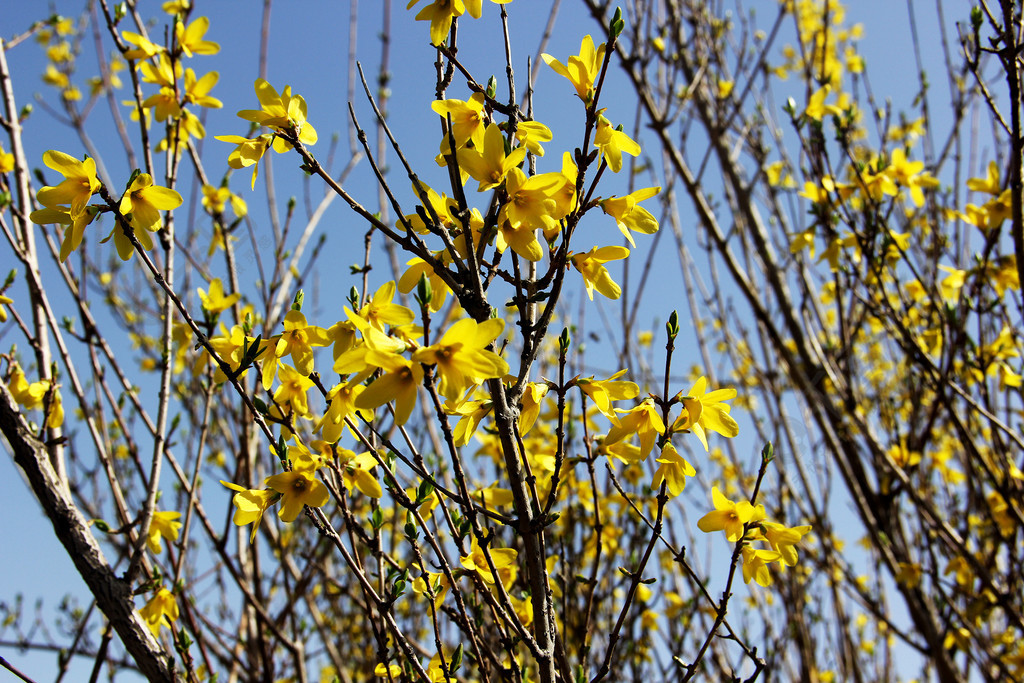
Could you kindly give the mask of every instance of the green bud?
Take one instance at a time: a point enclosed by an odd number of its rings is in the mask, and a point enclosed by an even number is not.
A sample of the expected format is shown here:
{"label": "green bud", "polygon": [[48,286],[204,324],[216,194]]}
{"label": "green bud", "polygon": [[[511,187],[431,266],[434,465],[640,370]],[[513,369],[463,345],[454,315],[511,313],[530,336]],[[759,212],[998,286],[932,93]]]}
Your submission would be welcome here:
{"label": "green bud", "polygon": [[486,90],[486,96],[493,99],[496,95],[497,83],[495,76],[491,75],[487,83]]}
{"label": "green bud", "polygon": [[460,643],[452,656],[449,673],[452,674],[460,668],[463,660],[463,645]]}
{"label": "green bud", "polygon": [[970,17],[972,28],[975,32],[978,32],[983,22],[983,14],[981,8],[977,6],[971,8]]}
{"label": "green bud", "polygon": [[122,20],[127,14],[127,2],[122,2],[115,5],[114,10],[114,23],[116,24]]}
{"label": "green bud", "polygon": [[772,442],[768,441],[764,446],[761,453],[762,461],[763,463],[767,464],[772,462],[774,458],[774,451]]}
{"label": "green bud", "polygon": [[303,290],[299,290],[296,294],[293,303],[291,307],[292,310],[301,311],[302,306],[304,298],[304,294]]}
{"label": "green bud", "polygon": [[353,309],[358,309],[359,294],[358,290],[353,286],[350,290],[348,296],[348,301],[350,305]]}
{"label": "green bud", "polygon": [[666,330],[670,340],[674,340],[677,336],[679,332],[678,319],[677,311],[673,310],[666,325]]}
{"label": "green bud", "polygon": [[415,298],[418,303],[424,308],[429,306],[432,300],[432,288],[430,283],[425,274],[421,274],[420,278],[417,285],[417,292]]}
{"label": "green bud", "polygon": [[568,328],[564,328],[559,338],[559,348],[560,354],[565,355],[568,351],[571,344],[571,337]]}
{"label": "green bud", "polygon": [[378,507],[372,511],[371,516],[371,524],[375,530],[379,530],[383,525],[384,522],[382,510]]}
{"label": "green bud", "polygon": [[110,533],[110,527],[108,523],[101,519],[97,519],[93,521],[93,525],[100,531],[104,533]]}

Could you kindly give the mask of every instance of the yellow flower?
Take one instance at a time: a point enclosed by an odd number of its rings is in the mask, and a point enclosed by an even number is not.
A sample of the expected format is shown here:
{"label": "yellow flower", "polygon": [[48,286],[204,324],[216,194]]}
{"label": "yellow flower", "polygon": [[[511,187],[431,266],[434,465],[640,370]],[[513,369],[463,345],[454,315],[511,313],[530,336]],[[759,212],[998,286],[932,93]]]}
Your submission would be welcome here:
{"label": "yellow flower", "polygon": [[137,230],[141,229],[156,231],[161,228],[160,210],[173,210],[182,204],[182,196],[174,190],[154,185],[152,176],[146,173],[140,173],[133,181],[121,200],[119,206],[120,213],[126,217],[130,216],[132,226]]}
{"label": "yellow flower", "polygon": [[413,363],[398,354],[372,350],[367,353],[367,362],[385,370],[385,374],[374,381],[356,400],[356,408],[372,410],[385,403],[395,401],[395,424],[402,425],[408,420],[416,401],[416,392],[423,380],[423,370],[420,363]]}
{"label": "yellow flower", "polygon": [[488,553],[497,573],[493,572],[487,562],[486,556],[474,537],[472,543],[470,553],[460,558],[460,562],[467,570],[475,572],[485,583],[495,584],[497,579],[507,588],[516,580],[518,566],[516,550],[507,548],[502,549],[490,548]]}
{"label": "yellow flower", "polygon": [[314,382],[290,366],[282,365],[280,370],[279,377],[281,384],[274,394],[274,401],[279,404],[288,403],[298,415],[305,416],[309,414],[308,401],[306,392],[314,386]]}
{"label": "yellow flower", "polygon": [[758,521],[764,517],[763,506],[754,507],[750,502],[745,500],[735,503],[724,496],[717,487],[713,487],[712,498],[715,510],[704,515],[698,522],[698,528],[706,533],[724,530],[728,541],[733,542],[740,540],[744,532],[744,525],[752,521]]}
{"label": "yellow flower", "polygon": [[4,295],[0,294],[0,323],[6,322],[8,314],[4,306],[12,304],[14,300]]}
{"label": "yellow flower", "polygon": [[519,431],[521,435],[526,435],[533,427],[539,415],[541,404],[549,389],[547,384],[531,382],[525,385],[521,399],[521,403],[519,421]]}
{"label": "yellow flower", "polygon": [[544,156],[544,151],[540,143],[552,140],[552,133],[548,127],[534,120],[519,121],[516,128],[515,136],[521,145],[525,147],[533,154],[537,156]]}
{"label": "yellow flower", "polygon": [[566,78],[573,84],[579,98],[585,103],[589,103],[592,97],[595,81],[603,65],[606,47],[603,42],[595,51],[592,37],[588,35],[583,38],[579,56],[569,56],[567,66],[546,53],[541,55],[546,64],[559,74]]}
{"label": "yellow flower", "polygon": [[219,80],[219,73],[213,70],[197,80],[193,69],[187,68],[184,75],[184,102],[210,108],[222,108],[223,104],[219,99],[210,96],[209,93]]}
{"label": "yellow flower", "polygon": [[161,539],[165,538],[172,542],[177,540],[182,523],[177,521],[182,515],[178,512],[169,512],[155,511],[152,517],[148,533],[147,544],[151,552],[159,555],[162,551],[162,544]]}
{"label": "yellow flower", "polygon": [[666,427],[656,405],[652,399],[648,398],[632,409],[624,412],[625,416],[620,418],[609,432],[604,441],[605,445],[611,445],[628,436],[635,434],[640,438],[640,458],[646,458],[652,450],[658,435],[665,433]]}
{"label": "yellow flower", "polygon": [[687,476],[695,476],[696,472],[690,463],[680,456],[674,446],[670,443],[665,444],[657,461],[660,465],[654,475],[652,486],[658,487],[662,481],[666,482],[669,493],[673,497],[678,496],[685,488]]}
{"label": "yellow flower", "polygon": [[654,234],[660,228],[656,218],[646,209],[639,206],[639,202],[654,196],[660,191],[661,187],[648,187],[631,193],[623,197],[613,197],[601,201],[600,205],[603,211],[614,218],[620,230],[632,247],[636,246],[630,231],[635,231],[644,234]]}
{"label": "yellow flower", "polygon": [[19,365],[13,364],[11,376],[8,382],[8,388],[16,403],[30,409],[41,407],[45,396],[50,388],[49,380],[41,380],[37,382],[29,383],[23,371]]}
{"label": "yellow flower", "polygon": [[221,484],[237,492],[233,498],[233,503],[236,509],[233,519],[233,523],[238,526],[244,526],[248,524],[253,524],[249,542],[253,542],[263,515],[267,509],[277,501],[280,496],[275,491],[266,489],[255,490],[251,489],[246,489],[236,484],[220,480]]}
{"label": "yellow flower", "polygon": [[278,339],[275,350],[275,355],[279,358],[290,355],[295,365],[296,370],[303,375],[309,375],[313,370],[313,346],[326,346],[331,344],[331,340],[328,336],[325,329],[315,326],[307,325],[306,318],[300,311],[290,310],[286,315],[284,321],[285,330]]}
{"label": "yellow flower", "polygon": [[399,304],[392,303],[396,289],[395,281],[388,281],[379,287],[367,303],[361,307],[358,313],[351,314],[361,319],[378,330],[383,332],[386,325],[399,326],[415,321],[415,315],[412,310]]}
{"label": "yellow flower", "polygon": [[251,189],[254,189],[258,171],[258,163],[274,141],[274,136],[270,134],[263,134],[253,139],[233,135],[215,136],[215,139],[237,145],[236,149],[228,155],[228,164],[230,168],[237,169],[254,166],[251,182]]}
{"label": "yellow flower", "polygon": [[15,161],[13,153],[4,152],[2,144],[0,147],[0,173],[8,173],[15,169]]}
{"label": "yellow flower", "polygon": [[191,57],[195,55],[210,55],[217,54],[221,48],[218,43],[202,40],[209,27],[209,19],[202,15],[185,27],[182,22],[176,22],[176,36],[178,44],[186,57]]}
{"label": "yellow flower", "polygon": [[[342,383],[333,387],[327,394],[329,405],[322,418],[316,426],[324,440],[329,443],[335,443],[341,438],[345,423],[345,418],[354,415],[356,411],[356,401],[366,388],[362,384]],[[362,411],[367,420],[372,418],[372,414],[368,411]]]}
{"label": "yellow flower", "polygon": [[780,553],[772,550],[762,549],[755,549],[745,545],[742,549],[743,574],[744,582],[749,583],[753,578],[760,586],[767,587],[772,584],[772,576],[766,564],[780,559]]}
{"label": "yellow flower", "polygon": [[1002,192],[1000,180],[1000,170],[995,161],[991,161],[987,168],[987,174],[986,178],[972,178],[967,181],[967,188],[973,191],[983,192],[995,196],[999,196]]}
{"label": "yellow flower", "polygon": [[474,146],[480,147],[484,144],[486,117],[484,110],[485,97],[483,93],[474,93],[469,100],[464,101],[456,99],[438,100],[432,103],[431,108],[443,118],[450,116],[452,123],[451,133],[457,147],[464,147],[468,141],[472,141]]}
{"label": "yellow flower", "polygon": [[220,313],[235,304],[240,298],[240,293],[235,293],[226,297],[221,278],[215,278],[210,283],[210,290],[208,295],[202,288],[197,288],[197,292],[202,304],[202,308],[212,314]]}
{"label": "yellow flower", "polygon": [[788,528],[777,522],[762,522],[763,534],[766,540],[770,543],[772,548],[779,553],[779,562],[785,566],[795,566],[798,558],[795,546],[811,529],[810,525]]}
{"label": "yellow flower", "polygon": [[378,463],[371,453],[367,452],[357,455],[353,452],[343,449],[338,450],[338,464],[345,486],[350,489],[356,488],[367,496],[377,499],[382,496],[382,489],[375,476],[371,473]]}
{"label": "yellow flower", "polygon": [[594,289],[609,299],[618,299],[621,294],[621,288],[612,279],[604,264],[610,261],[624,259],[630,254],[629,249],[619,246],[609,246],[599,248],[595,246],[588,252],[581,254],[574,254],[571,258],[572,264],[580,273],[584,279],[588,296],[592,301]]}
{"label": "yellow flower", "polygon": [[707,392],[707,379],[703,375],[694,385],[687,396],[680,397],[685,410],[673,425],[672,431],[690,430],[698,436],[707,451],[708,451],[706,432],[710,430],[729,438],[735,437],[739,433],[738,423],[730,416],[731,406],[723,402],[736,397],[737,393],[734,387]]}
{"label": "yellow flower", "polygon": [[130,50],[124,53],[125,58],[131,60],[144,60],[157,55],[165,51],[163,47],[155,44],[145,37],[137,33],[129,31],[122,31],[121,35],[124,40],[129,43],[136,46],[136,49]]}
{"label": "yellow flower", "polygon": [[162,625],[172,630],[172,623],[179,618],[179,610],[175,598],[171,592],[162,586],[153,596],[139,611],[144,620],[154,636],[156,638]]}
{"label": "yellow flower", "polygon": [[509,170],[522,164],[527,151],[525,147],[518,147],[506,155],[505,150],[506,140],[498,126],[492,122],[486,129],[483,144],[472,148],[462,148],[458,154],[459,167],[479,182],[478,192],[483,192],[500,186]]}
{"label": "yellow flower", "polygon": [[479,324],[471,318],[465,318],[452,325],[436,343],[416,351],[412,356],[412,361],[429,365],[434,364],[440,379],[438,392],[448,398],[459,398],[469,386],[481,383],[485,379],[501,377],[510,371],[508,364],[495,353],[486,349],[504,329],[504,322],[500,319],[491,319]]}
{"label": "yellow flower", "polygon": [[215,187],[211,185],[204,185],[202,203],[203,207],[211,214],[224,214],[229,203],[236,216],[240,218],[247,214],[247,203],[240,197],[231,192],[229,188],[225,187]]}
{"label": "yellow flower", "polygon": [[[430,4],[426,6],[416,15],[415,19],[419,21],[431,21],[430,36],[432,45],[443,45],[450,29],[453,19],[462,15],[466,10],[466,6],[463,0],[435,0]],[[410,0],[407,9],[411,9],[420,0]]]}
{"label": "yellow flower", "polygon": [[58,210],[64,206],[70,206],[69,213],[73,219],[82,215],[91,196],[101,188],[101,184],[97,178],[95,161],[87,156],[83,162],[62,152],[50,150],[43,153],[43,159],[46,166],[62,174],[66,179],[57,186],[47,186],[40,189],[37,194],[37,198],[42,205],[48,208]]}
{"label": "yellow flower", "polygon": [[[239,117],[273,129],[280,133],[289,133],[294,130],[300,142],[306,145],[314,145],[318,139],[316,131],[307,120],[307,104],[301,96],[291,94],[291,86],[286,86],[280,94],[264,79],[256,79],[254,86],[257,97],[262,107],[260,110],[243,110],[238,112]],[[287,151],[291,146],[284,140],[279,138],[274,141],[274,149],[278,152]]]}
{"label": "yellow flower", "polygon": [[593,401],[595,405],[604,415],[617,424],[618,419],[610,402],[614,400],[625,400],[635,398],[639,392],[639,388],[636,383],[617,379],[626,373],[625,369],[617,372],[607,379],[603,380],[594,380],[593,377],[585,378],[577,377],[575,381],[577,386]]}
{"label": "yellow flower", "polygon": [[33,211],[30,215],[30,220],[35,223],[43,225],[58,223],[64,226],[64,233],[60,253],[60,261],[65,261],[70,254],[80,246],[84,236],[84,228],[90,224],[98,214],[98,208],[88,205],[83,213],[73,218],[67,210],[48,208]]}
{"label": "yellow flower", "polygon": [[559,173],[546,173],[527,177],[520,168],[510,168],[506,177],[506,190],[509,200],[503,205],[499,219],[499,223],[507,220],[512,228],[524,227],[529,230],[542,229],[545,233],[558,231],[558,221],[561,217],[556,199],[566,181],[565,176]]}
{"label": "yellow flower", "polygon": [[302,511],[304,506],[318,508],[324,505],[329,499],[329,492],[326,486],[318,480],[310,470],[304,469],[296,469],[291,471],[279,473],[265,479],[265,484],[281,495],[282,505],[278,512],[279,518],[283,521],[289,523],[295,520]]}
{"label": "yellow flower", "polygon": [[[441,277],[437,275],[432,267],[421,258],[415,257],[405,264],[410,267],[403,273],[398,282],[398,290],[407,294],[417,287],[421,276],[425,276],[430,284],[432,295],[429,307],[430,312],[437,312],[442,308],[451,290]],[[447,251],[434,252],[434,257],[440,261],[451,260]]]}
{"label": "yellow flower", "polygon": [[808,118],[820,122],[825,114],[829,114],[837,116],[842,115],[843,111],[838,105],[826,105],[824,102],[831,90],[831,86],[827,84],[812,94],[804,113]]}
{"label": "yellow flower", "polygon": [[606,161],[610,169],[614,172],[620,172],[622,165],[622,152],[635,157],[641,153],[641,147],[624,132],[613,127],[608,119],[600,115],[594,137],[594,144],[600,151],[601,155]]}

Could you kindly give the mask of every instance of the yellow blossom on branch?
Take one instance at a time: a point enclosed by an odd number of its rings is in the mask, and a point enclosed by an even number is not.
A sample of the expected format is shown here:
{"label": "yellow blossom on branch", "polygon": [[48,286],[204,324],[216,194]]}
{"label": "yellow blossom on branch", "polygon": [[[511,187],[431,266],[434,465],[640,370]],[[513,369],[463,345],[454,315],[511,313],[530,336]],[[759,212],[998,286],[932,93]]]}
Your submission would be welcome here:
{"label": "yellow blossom on branch", "polygon": [[603,211],[614,218],[620,230],[629,242],[631,246],[635,248],[635,243],[630,231],[634,231],[649,235],[656,233],[659,228],[658,222],[648,210],[640,206],[639,202],[654,196],[660,191],[661,187],[648,187],[631,193],[623,197],[612,197],[601,201],[600,205]]}
{"label": "yellow blossom on branch", "polygon": [[639,437],[640,445],[640,458],[646,458],[653,448],[658,435],[664,434],[666,427],[657,406],[652,399],[648,398],[632,409],[625,411],[625,415],[618,420],[618,424],[612,427],[605,439],[605,444],[610,445],[634,434]]}
{"label": "yellow blossom on branch", "polygon": [[730,416],[731,406],[723,402],[735,398],[737,394],[735,388],[727,388],[707,392],[707,377],[701,376],[686,396],[679,397],[685,409],[673,425],[672,431],[690,430],[698,436],[707,452],[708,448],[706,431],[713,431],[729,438],[735,437],[739,432],[738,423]]}
{"label": "yellow blossom on branch", "polygon": [[230,489],[237,492],[232,500],[236,510],[232,520],[235,525],[242,526],[253,524],[250,537],[250,542],[254,541],[259,525],[265,511],[281,497],[278,493],[269,489],[246,489],[236,484],[221,480],[220,483]]}
{"label": "yellow blossom on branch", "polygon": [[308,325],[305,317],[300,311],[290,310],[286,315],[284,321],[284,331],[278,339],[275,350],[275,355],[279,358],[290,355],[297,371],[304,375],[309,375],[313,370],[313,346],[327,346],[331,344],[331,340],[327,335],[327,331],[320,327]]}
{"label": "yellow blossom on branch", "polygon": [[213,314],[219,313],[234,305],[241,297],[240,293],[236,293],[226,296],[221,278],[215,278],[210,283],[210,289],[209,294],[201,288],[197,288],[197,292],[203,309]]}
{"label": "yellow blossom on branch", "polygon": [[724,496],[716,486],[712,488],[712,499],[715,510],[704,515],[698,522],[698,528],[705,533],[712,533],[716,531],[725,531],[727,540],[731,542],[739,541],[744,533],[744,525],[752,521],[758,521],[764,518],[764,511],[762,506],[754,507],[747,499],[735,503]]}
{"label": "yellow blossom on branch", "polygon": [[162,550],[161,539],[166,538],[170,543],[177,540],[182,523],[177,521],[181,516],[180,512],[166,511],[155,511],[151,520],[147,538],[147,544],[150,551],[155,554],[160,554]]}
{"label": "yellow blossom on branch", "polygon": [[196,55],[210,55],[217,54],[221,48],[218,43],[207,41],[203,39],[209,27],[209,18],[202,16],[192,21],[186,28],[182,22],[176,22],[176,37],[179,46],[186,57],[192,57]]}
{"label": "yellow blossom on branch", "polygon": [[592,97],[595,83],[604,61],[606,47],[604,43],[595,49],[592,37],[588,35],[582,39],[579,55],[569,57],[566,66],[547,53],[540,55],[545,63],[560,75],[568,79],[573,85],[578,96],[585,104],[589,104]]}
{"label": "yellow blossom on branch", "polygon": [[278,512],[279,518],[283,521],[289,523],[295,520],[302,511],[305,506],[316,508],[323,506],[329,500],[329,492],[326,486],[318,480],[313,472],[307,469],[295,469],[265,478],[265,484],[281,495],[281,507]]}
{"label": "yellow blossom on branch", "polygon": [[749,583],[753,578],[760,586],[767,587],[772,584],[772,577],[767,565],[780,559],[780,553],[774,550],[756,549],[746,546],[742,548],[743,577],[745,583]]}
{"label": "yellow blossom on branch", "polygon": [[161,587],[139,611],[154,637],[158,636],[161,625],[172,629],[172,623],[179,618],[179,610],[174,595],[165,588]]}
{"label": "yellow blossom on branch", "polygon": [[474,146],[484,145],[486,118],[484,110],[485,97],[483,93],[475,93],[466,101],[456,99],[438,100],[432,103],[431,108],[443,118],[450,116],[452,125],[451,133],[457,148],[463,147],[471,140]]}
{"label": "yellow blossom on branch", "polygon": [[514,582],[518,569],[517,550],[508,548],[490,548],[487,553],[490,557],[497,575],[491,569],[487,561],[487,556],[474,537],[471,547],[470,553],[460,558],[461,565],[468,570],[477,574],[485,583],[494,585],[498,579],[506,588]]}
{"label": "yellow blossom on branch", "polygon": [[686,477],[696,476],[696,472],[692,465],[681,456],[670,442],[665,444],[657,460],[659,466],[654,475],[652,484],[655,488],[664,481],[671,496],[675,497],[681,494],[686,484]]}
{"label": "yellow blossom on branch", "polygon": [[97,178],[95,161],[87,156],[82,162],[62,152],[50,150],[43,153],[43,161],[46,166],[62,174],[66,179],[57,186],[46,186],[37,191],[37,198],[42,205],[48,208],[55,209],[65,206],[69,207],[69,214],[74,218],[82,215],[91,196],[100,190],[101,184]]}
{"label": "yellow blossom on branch", "polygon": [[[237,115],[241,118],[273,129],[279,133],[290,134],[294,131],[299,141],[305,145],[314,145],[318,139],[317,132],[307,120],[307,106],[305,101],[300,95],[292,95],[290,86],[286,86],[280,94],[265,79],[257,79],[254,85],[255,91],[262,108],[258,110],[240,110]],[[274,151],[281,152],[287,151],[291,146],[283,139],[277,137],[274,142]]]}
{"label": "yellow blossom on branch", "polygon": [[594,136],[594,145],[600,150],[600,156],[604,158],[611,170],[617,174],[622,168],[622,154],[625,153],[635,157],[641,153],[641,147],[624,132],[618,128],[614,128],[608,119],[601,115],[598,120],[597,126]]}
{"label": "yellow blossom on branch", "polygon": [[614,260],[625,259],[630,254],[629,249],[619,246],[594,247],[586,253],[572,255],[571,262],[584,278],[588,297],[593,301],[593,293],[595,289],[600,293],[610,299],[618,299],[621,294],[621,288],[611,277],[604,264]]}
{"label": "yellow blossom on branch", "polygon": [[230,168],[237,169],[254,166],[251,182],[251,190],[254,187],[258,172],[258,162],[274,142],[274,136],[270,134],[263,134],[253,139],[233,135],[215,136],[215,139],[237,145],[235,150],[228,155],[228,164]]}
{"label": "yellow blossom on branch", "polygon": [[509,372],[509,365],[494,352],[486,349],[504,329],[504,320],[492,319],[479,323],[469,317],[455,322],[434,344],[416,351],[412,356],[413,361],[429,365],[434,364],[440,380],[438,387],[439,393],[448,398],[456,398],[462,395],[468,387],[482,382],[487,379],[501,377]]}

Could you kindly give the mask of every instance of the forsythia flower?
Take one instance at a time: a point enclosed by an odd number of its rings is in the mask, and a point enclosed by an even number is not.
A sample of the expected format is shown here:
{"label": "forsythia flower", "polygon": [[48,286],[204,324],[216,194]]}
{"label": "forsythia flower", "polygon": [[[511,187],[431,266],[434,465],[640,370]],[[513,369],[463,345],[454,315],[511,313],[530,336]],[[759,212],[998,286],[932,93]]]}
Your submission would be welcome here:
{"label": "forsythia flower", "polygon": [[263,515],[268,508],[279,498],[279,494],[272,490],[266,489],[246,489],[236,484],[220,480],[221,484],[237,492],[233,498],[233,503],[236,509],[233,519],[233,523],[238,526],[243,526],[253,524],[249,542],[253,542]]}
{"label": "forsythia flower", "polygon": [[626,413],[609,432],[604,441],[605,445],[613,444],[632,434],[636,434],[640,440],[640,457],[646,458],[653,448],[657,436],[664,433],[666,428],[658,409],[652,399],[645,399],[641,404],[628,411],[620,411]]}
{"label": "forsythia flower", "polygon": [[620,230],[632,247],[636,246],[630,231],[635,231],[644,234],[654,234],[659,228],[658,222],[650,212],[639,205],[640,201],[654,196],[660,191],[661,187],[648,187],[634,192],[622,197],[614,197],[600,201],[600,205],[603,211],[614,218]]}
{"label": "forsythia flower", "polygon": [[282,383],[275,392],[273,397],[275,402],[282,405],[288,403],[298,415],[305,416],[309,414],[308,401],[306,392],[314,386],[314,382],[291,366],[283,365],[280,370],[279,378]]}
{"label": "forsythia flower", "polygon": [[595,51],[592,37],[588,35],[582,39],[579,56],[569,56],[567,65],[563,65],[560,61],[545,53],[541,55],[546,64],[559,74],[566,78],[573,84],[579,98],[585,103],[589,103],[592,97],[595,81],[603,65],[606,47],[603,42]]}
{"label": "forsythia flower", "polygon": [[152,176],[146,173],[139,173],[121,199],[119,206],[120,213],[125,216],[131,216],[131,224],[136,229],[143,229],[155,232],[161,228],[160,210],[172,210],[181,205],[183,200],[180,194],[174,190],[154,185]]}
{"label": "forsythia flower", "polygon": [[8,314],[4,306],[13,303],[13,299],[10,298],[1,294],[0,295],[0,323],[6,322]]}
{"label": "forsythia flower", "polygon": [[438,392],[448,398],[456,398],[462,395],[468,387],[490,378],[502,377],[509,372],[509,365],[495,353],[486,349],[504,329],[504,322],[500,319],[491,319],[479,324],[471,318],[465,318],[452,325],[439,340],[430,346],[418,350],[411,356],[414,363],[435,364],[440,378]]}
{"label": "forsythia flower", "polygon": [[753,579],[761,586],[766,587],[772,585],[772,579],[766,563],[780,559],[780,552],[764,549],[755,549],[745,545],[742,549],[743,574],[744,582],[748,583]]}
{"label": "forsythia flower", "polygon": [[165,626],[169,629],[173,628],[171,623],[179,618],[179,610],[174,595],[165,588],[161,587],[153,596],[139,611],[155,638],[158,634],[161,626]]}
{"label": "forsythia flower", "polygon": [[237,145],[236,149],[228,155],[228,164],[230,168],[237,169],[254,166],[251,182],[251,190],[254,187],[258,172],[258,162],[274,142],[274,136],[270,134],[263,134],[253,139],[233,135],[215,136],[215,139]]}
{"label": "forsythia flower", "polygon": [[70,207],[69,214],[74,218],[82,215],[91,196],[100,189],[101,184],[97,178],[95,161],[88,157],[82,162],[62,152],[50,150],[43,153],[43,159],[46,166],[63,174],[66,179],[57,186],[47,186],[40,189],[37,194],[37,198],[42,205],[52,210],[66,205]]}
{"label": "forsythia flower", "polygon": [[666,443],[657,461],[660,465],[654,474],[653,486],[657,487],[662,481],[666,482],[669,493],[673,497],[678,496],[685,488],[687,476],[695,476],[696,472],[692,465],[682,457],[671,443]]}
{"label": "forsythia flower", "polygon": [[202,308],[212,314],[220,313],[235,304],[241,297],[240,293],[235,293],[226,297],[221,278],[215,278],[210,283],[210,289],[209,294],[201,288],[197,288],[197,292],[202,304]]}
{"label": "forsythia flower", "polygon": [[331,342],[325,329],[315,326],[307,325],[306,318],[300,311],[291,310],[285,315],[284,324],[285,330],[278,339],[275,350],[275,355],[279,358],[290,355],[295,365],[295,369],[303,375],[309,375],[313,370],[313,357],[312,346],[329,346]]}
{"label": "forsythia flower", "polygon": [[588,252],[581,254],[574,254],[571,258],[572,265],[580,272],[584,279],[588,296],[592,302],[594,290],[611,299],[618,299],[621,294],[621,288],[612,279],[604,264],[610,261],[623,259],[629,256],[629,249],[619,246],[609,246],[599,248],[595,246]]}
{"label": "forsythia flower", "polygon": [[498,126],[492,122],[486,129],[483,145],[472,148],[463,148],[458,155],[459,166],[478,182],[478,192],[484,192],[499,186],[511,168],[518,167],[523,161],[528,150],[524,147],[518,147],[506,155],[505,150],[505,138]]}
{"label": "forsythia flower", "polygon": [[369,451],[358,455],[351,451],[339,449],[338,456],[338,464],[345,486],[350,489],[356,488],[367,496],[377,499],[382,496],[382,489],[380,484],[371,472],[379,463]]}
{"label": "forsythia flower", "polygon": [[[426,6],[416,15],[415,20],[431,22],[430,31],[431,45],[443,45],[448,34],[453,20],[466,12],[466,3],[462,0],[435,0],[430,4]],[[411,9],[420,0],[410,0],[407,9]],[[476,5],[479,9],[479,1]]]}
{"label": "forsythia flower", "polygon": [[176,22],[176,35],[179,46],[186,57],[191,57],[195,55],[212,55],[219,52],[221,46],[214,42],[202,40],[209,27],[209,19],[202,15],[185,27],[182,22]]}
{"label": "forsythia flower", "polygon": [[610,121],[601,115],[598,120],[597,128],[594,135],[594,144],[600,151],[602,157],[606,160],[609,167],[613,172],[620,172],[622,165],[622,152],[635,157],[641,153],[641,147],[624,132],[613,127]]}
{"label": "forsythia flower", "polygon": [[472,141],[474,146],[478,147],[484,144],[486,118],[484,111],[485,97],[483,93],[474,93],[469,100],[464,101],[455,99],[433,101],[431,108],[442,117],[450,116],[452,123],[451,133],[457,147],[464,147],[468,141]]}
{"label": "forsythia flower", "polygon": [[750,502],[745,500],[735,503],[724,496],[716,486],[712,488],[712,498],[715,510],[703,516],[698,522],[698,528],[707,533],[724,530],[728,541],[733,542],[739,541],[744,532],[744,525],[752,521],[758,521],[764,517],[763,506],[754,507]]}
{"label": "forsythia flower", "polygon": [[472,543],[470,553],[460,558],[461,563],[468,571],[474,571],[485,583],[494,584],[499,579],[503,586],[508,586],[514,581],[517,574],[517,550],[508,548],[497,549],[493,548],[489,549],[489,554],[497,573],[497,577],[488,564],[486,556],[474,537]]}
{"label": "forsythia flower", "polygon": [[316,508],[323,506],[329,500],[329,493],[325,485],[316,478],[313,471],[303,468],[281,473],[268,477],[265,481],[266,485],[281,495],[282,506],[279,510],[278,515],[281,520],[289,523],[295,520],[302,511],[304,506]]}
{"label": "forsythia flower", "polygon": [[178,512],[168,512],[154,511],[149,529],[147,540],[147,544],[151,552],[159,555],[162,551],[162,544],[161,539],[166,538],[172,542],[177,540],[182,523],[177,521],[182,515]]}
{"label": "forsythia flower", "polygon": [[706,392],[707,378],[702,376],[694,385],[687,396],[681,398],[685,411],[673,425],[673,431],[682,430],[690,430],[697,435],[707,451],[708,447],[706,433],[709,430],[730,438],[736,436],[739,432],[738,424],[730,415],[731,406],[723,402],[736,397],[737,393],[734,388],[729,388]]}
{"label": "forsythia flower", "polygon": [[780,563],[786,566],[795,566],[798,558],[795,546],[811,529],[811,525],[806,525],[790,528],[778,523],[765,521],[761,524],[764,537],[774,550],[778,552]]}
{"label": "forsythia flower", "polygon": [[[307,120],[307,108],[305,100],[300,96],[291,94],[291,86],[286,86],[280,94],[265,79],[256,79],[254,86],[257,97],[262,107],[260,110],[244,110],[237,112],[239,117],[273,129],[279,133],[289,134],[293,129],[300,142],[306,145],[314,145],[318,139],[317,132]],[[280,153],[288,150],[290,146],[283,138],[276,138],[274,142],[274,150]]]}

